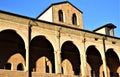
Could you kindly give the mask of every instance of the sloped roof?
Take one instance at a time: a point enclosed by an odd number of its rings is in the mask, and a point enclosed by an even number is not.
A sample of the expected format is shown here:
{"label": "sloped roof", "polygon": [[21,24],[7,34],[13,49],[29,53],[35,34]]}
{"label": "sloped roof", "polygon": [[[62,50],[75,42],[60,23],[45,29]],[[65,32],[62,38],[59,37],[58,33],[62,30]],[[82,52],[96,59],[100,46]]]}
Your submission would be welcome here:
{"label": "sloped roof", "polygon": [[[36,21],[46,23],[55,25],[64,27],[77,30],[86,32],[95,34],[103,36],[106,36],[111,38],[120,39],[119,37],[110,36],[98,33],[96,33],[92,31],[82,29],[78,28],[71,27],[63,24],[61,24],[50,22],[45,21],[41,20],[38,20],[34,18],[29,17],[16,14],[4,11],[0,10],[0,13],[6,14],[18,17],[28,19],[34,21]],[[109,24],[111,24],[110,22]]]}
{"label": "sloped roof", "polygon": [[76,7],[68,1],[64,1],[62,2],[54,3],[49,6],[48,7],[48,8],[44,10],[41,14],[36,17],[37,20],[41,15],[42,15],[51,7],[55,5],[58,5],[67,3],[74,7],[76,9],[80,12],[83,13],[83,12]]}
{"label": "sloped roof", "polygon": [[117,27],[113,24],[111,23],[107,23],[109,24],[106,24],[92,31],[96,31],[101,29],[105,27],[112,28],[113,28],[113,29]]}

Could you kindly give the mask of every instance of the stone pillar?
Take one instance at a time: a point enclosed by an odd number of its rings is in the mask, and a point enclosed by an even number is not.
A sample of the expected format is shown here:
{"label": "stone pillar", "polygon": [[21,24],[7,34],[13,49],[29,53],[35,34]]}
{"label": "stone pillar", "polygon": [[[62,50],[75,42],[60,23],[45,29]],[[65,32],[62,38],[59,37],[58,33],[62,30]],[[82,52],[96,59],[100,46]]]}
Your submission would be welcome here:
{"label": "stone pillar", "polygon": [[109,74],[107,72],[106,61],[104,57],[102,60],[103,61],[103,65],[104,73],[105,77],[109,77],[108,76],[107,74]]}
{"label": "stone pillar", "polygon": [[30,39],[32,38],[28,37],[32,34],[29,32],[30,30],[29,31],[30,27],[29,29],[30,25],[28,24],[26,37],[25,43],[26,55],[25,54],[26,58],[26,67],[25,71],[28,72],[29,72],[29,49]]}
{"label": "stone pillar", "polygon": [[26,66],[25,71],[29,72],[27,71],[29,71],[29,54],[28,47],[26,47]]}
{"label": "stone pillar", "polygon": [[82,77],[87,77],[88,75],[87,69],[89,68],[87,68],[86,57],[83,55],[81,55],[81,73]]}
{"label": "stone pillar", "polygon": [[61,55],[60,42],[61,32],[60,34],[61,28],[59,28],[58,31],[57,36],[56,47],[56,51],[54,52],[55,58],[55,72],[59,74],[61,74]]}
{"label": "stone pillar", "polygon": [[86,73],[85,74],[85,69],[86,69],[84,64],[85,64],[84,58],[83,55],[79,55],[81,56],[81,74],[79,74],[83,77],[84,77]]}
{"label": "stone pillar", "polygon": [[25,54],[26,52],[25,57],[26,61],[25,62],[25,70],[27,73],[27,77],[30,77],[29,74],[30,76],[29,72],[30,74],[29,67],[29,50],[28,43],[29,42],[25,41],[26,43],[25,47],[26,51]]}
{"label": "stone pillar", "polygon": [[57,74],[61,74],[61,57],[59,56],[61,56],[59,51],[55,51],[54,56],[55,54],[55,71]]}
{"label": "stone pillar", "polygon": [[87,77],[88,75],[87,70],[87,66],[86,55],[85,51],[86,53],[86,45],[85,47],[86,40],[87,39],[83,38],[82,43],[83,43],[83,47],[84,47],[82,50],[83,54],[79,55],[81,56],[81,71],[82,77]]}

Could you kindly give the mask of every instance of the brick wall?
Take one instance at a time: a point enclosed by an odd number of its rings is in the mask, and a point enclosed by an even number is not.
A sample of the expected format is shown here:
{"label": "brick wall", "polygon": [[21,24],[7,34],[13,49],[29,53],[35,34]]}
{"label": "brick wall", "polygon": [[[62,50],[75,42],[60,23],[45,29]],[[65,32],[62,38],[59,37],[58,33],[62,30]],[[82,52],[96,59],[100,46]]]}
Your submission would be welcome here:
{"label": "brick wall", "polygon": [[27,74],[27,72],[21,71],[17,71],[5,70],[0,70],[0,77],[28,77]]}

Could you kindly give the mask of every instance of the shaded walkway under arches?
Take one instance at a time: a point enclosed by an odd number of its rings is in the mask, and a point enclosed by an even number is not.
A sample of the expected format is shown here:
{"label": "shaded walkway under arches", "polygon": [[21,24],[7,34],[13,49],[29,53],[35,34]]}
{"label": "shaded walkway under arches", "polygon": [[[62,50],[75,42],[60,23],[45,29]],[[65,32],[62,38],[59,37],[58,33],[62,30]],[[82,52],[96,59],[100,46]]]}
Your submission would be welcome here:
{"label": "shaded walkway under arches", "polygon": [[87,49],[86,53],[87,57],[87,61],[88,63],[91,67],[91,76],[94,77],[100,77],[100,66],[102,65],[102,61],[101,56],[98,50],[97,50],[95,46],[89,46]]}
{"label": "shaded walkway under arches", "polygon": [[[52,70],[52,73],[55,73],[55,69],[54,54],[54,50],[52,44],[47,40],[45,36],[37,36],[33,38],[30,43],[30,70],[33,71],[45,73],[48,73],[49,70],[45,68],[48,68],[47,64],[48,60],[51,64],[52,65],[51,68],[48,69]],[[37,64],[38,66],[39,67],[36,66]],[[39,70],[36,70],[37,69]]]}
{"label": "shaded walkway under arches", "polygon": [[[69,62],[70,60],[70,62],[72,65],[72,70],[73,70],[75,75],[79,75],[81,71],[80,70],[80,63],[81,65],[80,60],[80,56],[78,48],[70,41],[65,42],[62,46],[61,51],[61,53],[62,63],[66,58]],[[69,69],[65,70],[68,71],[69,71]],[[68,65],[68,67],[69,67],[69,66]]]}
{"label": "shaded walkway under arches", "polygon": [[5,68],[5,64],[6,65],[8,61],[11,56],[17,53],[21,54],[24,59],[24,64],[25,62],[25,54],[26,50],[25,49],[25,45],[23,40],[19,34],[17,34],[17,32],[13,30],[9,29],[8,30],[4,30],[0,32],[0,69],[1,69]]}
{"label": "shaded walkway under arches", "polygon": [[118,57],[114,50],[112,49],[108,49],[106,53],[105,52],[106,57],[106,61],[108,68],[109,66],[110,73],[109,71],[110,77],[119,77],[120,70],[118,74],[118,71],[117,71],[120,66],[120,62]]}

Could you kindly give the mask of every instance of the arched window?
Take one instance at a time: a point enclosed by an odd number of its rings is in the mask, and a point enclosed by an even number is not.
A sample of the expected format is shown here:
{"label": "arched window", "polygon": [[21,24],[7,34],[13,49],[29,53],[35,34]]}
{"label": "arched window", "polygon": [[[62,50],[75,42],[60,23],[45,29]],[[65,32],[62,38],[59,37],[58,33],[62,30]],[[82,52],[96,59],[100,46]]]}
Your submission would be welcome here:
{"label": "arched window", "polygon": [[62,22],[64,21],[63,16],[63,11],[61,10],[58,11],[59,21]]}
{"label": "arched window", "polygon": [[77,17],[75,13],[72,15],[72,23],[73,25],[77,25]]}
{"label": "arched window", "polygon": [[19,65],[18,63],[17,70],[23,71],[21,70],[24,70],[23,64],[21,62]]}
{"label": "arched window", "polygon": [[10,70],[11,70],[11,63],[8,63],[5,65],[5,69]]}

